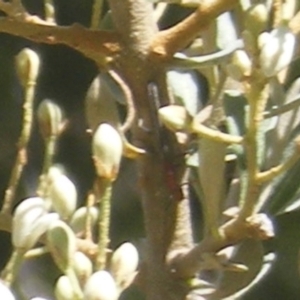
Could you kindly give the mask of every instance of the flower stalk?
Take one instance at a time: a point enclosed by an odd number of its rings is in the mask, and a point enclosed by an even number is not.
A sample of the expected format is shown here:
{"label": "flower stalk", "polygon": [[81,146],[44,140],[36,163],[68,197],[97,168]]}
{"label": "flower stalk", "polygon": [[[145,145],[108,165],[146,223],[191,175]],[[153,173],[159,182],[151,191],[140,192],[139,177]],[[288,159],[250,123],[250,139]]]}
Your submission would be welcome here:
{"label": "flower stalk", "polygon": [[247,130],[244,140],[244,146],[247,163],[247,188],[245,198],[240,200],[242,206],[239,217],[243,219],[249,217],[254,213],[260,190],[260,183],[257,179],[257,175],[259,174],[259,159],[258,155],[259,149],[258,139],[260,128],[268,98],[268,91],[269,87],[265,79],[256,74],[253,80],[249,85],[249,88],[246,94],[249,105],[249,112]]}
{"label": "flower stalk", "polygon": [[[101,270],[105,269],[107,261],[107,253],[108,245],[110,241],[109,236],[110,223],[111,207],[112,184],[112,183],[108,181],[104,183],[105,186],[103,197],[101,197],[99,205],[100,214],[99,221],[99,229],[98,248],[98,252],[96,260],[96,264],[97,270]],[[104,184],[100,182],[100,179],[99,184]]]}
{"label": "flower stalk", "polygon": [[25,165],[27,164],[27,147],[30,137],[33,121],[33,104],[36,85],[40,62],[37,54],[33,51],[27,48],[25,48],[17,55],[16,60],[17,73],[18,73],[21,84],[23,86],[25,95],[24,97],[23,112],[23,117],[22,128],[18,143],[18,151],[16,159],[6,191],[1,211],[3,213],[8,213],[11,208],[19,181]]}

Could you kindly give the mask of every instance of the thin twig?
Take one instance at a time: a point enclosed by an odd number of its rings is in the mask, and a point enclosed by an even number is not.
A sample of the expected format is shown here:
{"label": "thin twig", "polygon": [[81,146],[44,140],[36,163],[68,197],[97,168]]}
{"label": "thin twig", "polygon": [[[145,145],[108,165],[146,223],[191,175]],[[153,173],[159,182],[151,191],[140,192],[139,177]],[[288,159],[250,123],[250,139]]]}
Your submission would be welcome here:
{"label": "thin twig", "polygon": [[288,103],[282,105],[278,107],[272,107],[268,112],[267,110],[264,114],[264,117],[265,119],[280,115],[295,109],[298,109],[300,105],[300,95],[298,95],[294,100]]}
{"label": "thin twig", "polygon": [[107,255],[107,251],[108,245],[110,241],[109,236],[110,221],[111,205],[111,200],[112,186],[111,182],[103,183],[106,185],[105,188],[104,193],[100,200],[100,205],[99,209],[100,213],[99,228],[98,249],[98,253],[97,257],[96,264],[98,270],[101,270],[106,268]]}
{"label": "thin twig", "polygon": [[48,189],[47,184],[47,177],[50,167],[52,166],[53,160],[55,153],[55,149],[57,141],[58,136],[54,135],[53,135],[45,139],[45,150],[43,166],[42,173],[40,177],[38,186],[37,190],[37,194],[41,197],[44,198],[48,196],[47,193]]}
{"label": "thin twig", "polygon": [[244,137],[231,135],[208,127],[202,124],[196,124],[195,121],[191,131],[201,137],[213,140],[219,142],[229,144],[240,144],[243,142],[243,138]]}
{"label": "thin twig", "polygon": [[33,119],[33,105],[35,89],[36,82],[31,82],[26,85],[25,90],[25,98],[23,106],[23,126],[21,134],[18,143],[18,152],[16,160],[12,172],[7,189],[6,190],[4,199],[1,211],[3,213],[7,213],[10,211],[15,195],[18,184],[24,168],[27,163],[27,147],[30,137],[32,127]]}
{"label": "thin twig", "polygon": [[101,16],[103,4],[103,0],[94,0],[92,15],[91,22],[91,28],[93,29],[97,29],[99,27]]}
{"label": "thin twig", "polygon": [[260,182],[258,182],[257,177],[259,173],[259,165],[258,156],[259,146],[258,142],[259,130],[261,130],[261,123],[263,120],[263,113],[264,113],[268,98],[268,86],[265,79],[260,77],[258,73],[252,77],[253,79],[249,85],[249,91],[246,92],[247,99],[249,104],[249,113],[247,131],[244,140],[244,146],[247,162],[247,189],[245,199],[241,200],[242,205],[239,218],[246,218],[250,216],[254,213],[260,190]]}
{"label": "thin twig", "polygon": [[53,24],[56,24],[55,15],[55,7],[53,1],[54,0],[44,0],[44,4],[45,18],[46,21]]}
{"label": "thin twig", "polygon": [[108,72],[116,82],[122,90],[122,91],[124,95],[127,106],[127,114],[126,119],[120,129],[123,133],[127,131],[132,125],[135,119],[136,113],[133,99],[131,91],[125,82],[118,73],[113,70],[109,70]]}
{"label": "thin twig", "polygon": [[25,254],[24,250],[20,249],[14,249],[9,260],[1,274],[1,278],[5,283],[7,286],[11,286],[13,283],[17,275],[23,261],[24,255]]}
{"label": "thin twig", "polygon": [[29,250],[25,253],[24,257],[25,259],[29,259],[36,258],[45,254],[49,253],[49,249],[45,246],[41,247]]}
{"label": "thin twig", "polygon": [[291,167],[295,165],[295,163],[299,160],[300,156],[300,155],[299,151],[296,150],[286,161],[281,164],[270,169],[266,171],[258,173],[256,179],[260,184],[272,180],[279,175],[282,174],[291,168]]}
{"label": "thin twig", "polygon": [[188,17],[181,22],[177,24],[169,29],[160,32],[155,38],[152,43],[151,48],[151,54],[161,59],[169,59],[178,51],[186,47],[200,32],[204,28],[209,24],[220,14],[234,7],[239,2],[236,0],[207,0],[202,2],[201,3],[197,10]]}
{"label": "thin twig", "polygon": [[179,253],[169,261],[169,267],[175,278],[190,278],[200,271],[205,269],[204,258],[206,254],[216,253],[229,246],[235,245],[245,239],[251,238],[259,240],[263,240],[268,238],[268,231],[264,232],[263,223],[259,224],[250,221],[234,218],[223,225],[219,228],[220,233],[217,237],[213,236],[207,236],[198,244],[187,251]]}
{"label": "thin twig", "polygon": [[85,224],[84,238],[92,242],[93,241],[92,234],[92,221],[91,208],[95,203],[95,195],[91,192],[90,192],[87,198],[87,203],[86,205],[87,209],[87,213],[86,217]]}

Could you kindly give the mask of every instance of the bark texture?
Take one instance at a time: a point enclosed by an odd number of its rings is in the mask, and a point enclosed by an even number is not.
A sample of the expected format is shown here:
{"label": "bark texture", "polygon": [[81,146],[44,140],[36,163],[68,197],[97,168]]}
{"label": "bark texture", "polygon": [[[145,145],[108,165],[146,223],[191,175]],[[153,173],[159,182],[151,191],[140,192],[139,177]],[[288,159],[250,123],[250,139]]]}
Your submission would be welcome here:
{"label": "bark texture", "polygon": [[[160,126],[157,115],[157,106],[163,106],[169,102],[166,84],[164,66],[160,64],[152,64],[148,57],[151,43],[158,30],[152,18],[152,5],[142,0],[126,0],[120,1],[110,0],[110,4],[116,29],[122,38],[123,50],[115,61],[114,66],[122,76],[131,89],[134,98],[137,115],[137,119],[133,129],[133,139],[135,144],[145,149],[147,153],[138,161],[139,171],[139,181],[144,211],[144,215],[147,237],[147,259],[141,273],[141,279],[148,300],[171,299],[177,300],[184,299],[187,291],[185,286],[174,279],[166,266],[166,255],[173,241],[177,216],[183,209],[187,212],[187,201],[181,199],[181,194],[178,190],[182,171],[182,159],[179,148],[172,133]],[[185,219],[182,226],[187,226],[187,233],[180,235],[186,247],[190,240],[190,224]]]}

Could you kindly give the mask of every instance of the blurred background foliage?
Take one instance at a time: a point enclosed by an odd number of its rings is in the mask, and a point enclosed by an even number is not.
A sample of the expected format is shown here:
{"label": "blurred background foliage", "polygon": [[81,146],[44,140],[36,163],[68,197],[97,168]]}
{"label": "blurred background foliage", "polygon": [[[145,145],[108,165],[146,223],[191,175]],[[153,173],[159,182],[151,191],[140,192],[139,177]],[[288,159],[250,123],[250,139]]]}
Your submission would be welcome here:
{"label": "blurred background foliage", "polygon": [[[75,182],[82,200],[92,184],[94,174],[90,151],[90,138],[86,132],[86,123],[84,115],[84,102],[85,94],[91,82],[97,73],[97,69],[94,63],[73,50],[63,46],[38,45],[23,39],[0,33],[0,195],[2,200],[16,153],[16,143],[21,126],[22,98],[22,91],[14,70],[14,58],[21,49],[29,46],[41,55],[42,67],[38,83],[35,107],[44,99],[52,99],[63,108],[69,121],[68,126],[60,141],[55,161],[64,165],[73,181]],[[300,211],[295,211],[274,217],[276,237],[265,244],[267,250],[276,252],[277,257],[271,272],[252,290],[243,299],[248,300],[259,300],[278,299],[293,300],[299,299],[300,289],[298,266],[298,256],[300,245]],[[134,165],[125,159],[114,192],[112,218],[112,247],[128,240],[143,244],[143,230],[142,213],[138,197],[138,189],[136,185],[136,174]],[[51,292],[58,273],[48,256],[25,264],[20,274],[20,283],[17,288],[20,294],[20,299],[36,296],[47,297],[51,300]],[[38,176],[42,167],[43,143],[36,125],[30,142],[29,159],[17,197],[20,201],[35,192]],[[58,24],[63,25],[69,25],[75,22],[88,26],[90,21],[92,0],[56,0],[55,2]],[[190,9],[184,9],[175,5],[171,5],[161,23],[161,28],[165,28],[177,22],[189,13]],[[2,269],[8,258],[11,248],[9,234],[0,232],[0,268]],[[42,14],[43,4],[41,0],[25,0],[24,3],[31,13]],[[201,226],[201,213],[198,200],[192,199],[191,203],[195,226]],[[299,76],[299,64],[295,62],[289,82]],[[130,291],[124,294],[124,299],[142,299],[142,295],[134,296]],[[203,80],[198,83],[204,85],[207,81]]]}

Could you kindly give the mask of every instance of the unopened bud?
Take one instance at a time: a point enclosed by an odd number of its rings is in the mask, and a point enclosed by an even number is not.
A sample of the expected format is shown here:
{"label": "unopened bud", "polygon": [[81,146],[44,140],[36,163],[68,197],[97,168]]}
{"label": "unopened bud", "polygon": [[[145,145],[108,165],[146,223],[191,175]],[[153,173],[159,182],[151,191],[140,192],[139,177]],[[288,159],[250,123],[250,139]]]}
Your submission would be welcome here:
{"label": "unopened bud", "polygon": [[65,175],[61,174],[58,174],[52,178],[52,183],[49,189],[49,196],[52,202],[54,209],[58,212],[62,219],[68,219],[74,212],[76,208],[77,202],[77,193],[76,188],[72,181]]}
{"label": "unopened bud", "polygon": [[15,297],[14,296],[8,287],[1,281],[0,282],[0,299],[7,300],[15,300]]}
{"label": "unopened bud", "polygon": [[252,32],[255,37],[257,37],[266,27],[269,15],[266,5],[259,3],[260,4],[256,4],[249,8],[247,12],[245,22],[246,28]]}
{"label": "unopened bud", "polygon": [[[87,217],[90,217],[91,226],[93,227],[96,223],[98,219],[98,210],[97,208],[93,206],[88,208],[84,206],[85,207],[81,207],[75,211],[71,218],[70,225],[72,229],[75,233],[78,233],[84,230],[85,230]],[[89,216],[87,215],[90,214]]]}
{"label": "unopened bud", "polygon": [[55,17],[55,9],[53,3],[50,3],[48,0],[48,3],[45,3],[45,18],[48,23],[51,23],[55,25],[56,24]]}
{"label": "unopened bud", "polygon": [[40,103],[40,104],[37,111],[37,115],[40,128],[42,135],[46,138],[53,136],[58,136],[63,130],[65,126],[65,123],[63,119],[63,114],[61,108],[56,104],[50,100],[45,100]]}
{"label": "unopened bud", "polygon": [[85,100],[85,105],[86,116],[89,127],[94,132],[101,123],[108,123],[115,127],[119,126],[121,122],[118,113],[118,109],[116,103],[116,99],[114,95],[113,95],[102,74],[100,74],[94,79],[89,88],[86,95]]}
{"label": "unopened bud", "polygon": [[81,252],[77,251],[74,256],[74,270],[78,279],[81,284],[81,285],[85,284],[87,280],[91,275],[93,270],[93,266],[91,261],[86,255]]}
{"label": "unopened bud", "polygon": [[93,300],[117,300],[119,295],[116,284],[112,276],[107,271],[101,270],[102,271],[98,271],[91,275],[91,276],[88,280],[84,289],[84,299]]}
{"label": "unopened bud", "polygon": [[14,213],[12,227],[12,242],[15,248],[27,250],[31,248],[35,244],[36,240],[32,236],[33,232],[32,231],[39,219],[47,213],[44,203],[43,199],[36,197],[32,197],[34,198],[29,198],[20,203],[17,207]]}
{"label": "unopened bud", "polygon": [[170,106],[166,106],[159,109],[159,117],[166,127],[173,131],[181,131],[187,129],[189,125],[191,122],[191,117],[183,106],[177,105],[168,105]]}
{"label": "unopened bud", "polygon": [[19,77],[21,83],[23,87],[25,87],[29,84],[35,84],[39,72],[40,60],[38,55],[32,50],[28,48],[24,48],[16,57],[15,61],[16,65],[16,70]]}
{"label": "unopened bud", "polygon": [[139,257],[136,247],[132,244],[128,242],[124,243],[118,248],[114,251],[111,259],[110,266],[110,271],[118,286],[122,288],[126,287],[128,280],[132,279],[132,277],[136,270],[138,265]]}
{"label": "unopened bud", "polygon": [[116,178],[119,171],[122,156],[123,148],[123,143],[119,133],[118,133],[116,129],[107,123],[102,123],[97,129],[94,135],[93,140],[93,154],[97,175],[102,178],[108,179],[110,181],[114,181]]}
{"label": "unopened bud", "polygon": [[266,77],[271,77],[276,75],[280,71],[291,63],[293,56],[296,39],[294,34],[291,31],[286,25],[282,25],[275,29],[268,35],[264,33],[259,37],[259,44],[261,48],[260,58],[260,66]]}
{"label": "unopened bud", "polygon": [[227,70],[230,76],[234,79],[238,81],[242,80],[246,77],[250,76],[251,72],[252,66],[251,62],[246,52],[242,50],[238,50],[236,51],[235,51],[232,57],[232,63],[228,65]]}
{"label": "unopened bud", "polygon": [[54,292],[57,300],[69,300],[76,299],[76,295],[73,288],[71,283],[68,277],[64,275],[60,277],[59,278],[56,283],[55,286]]}

